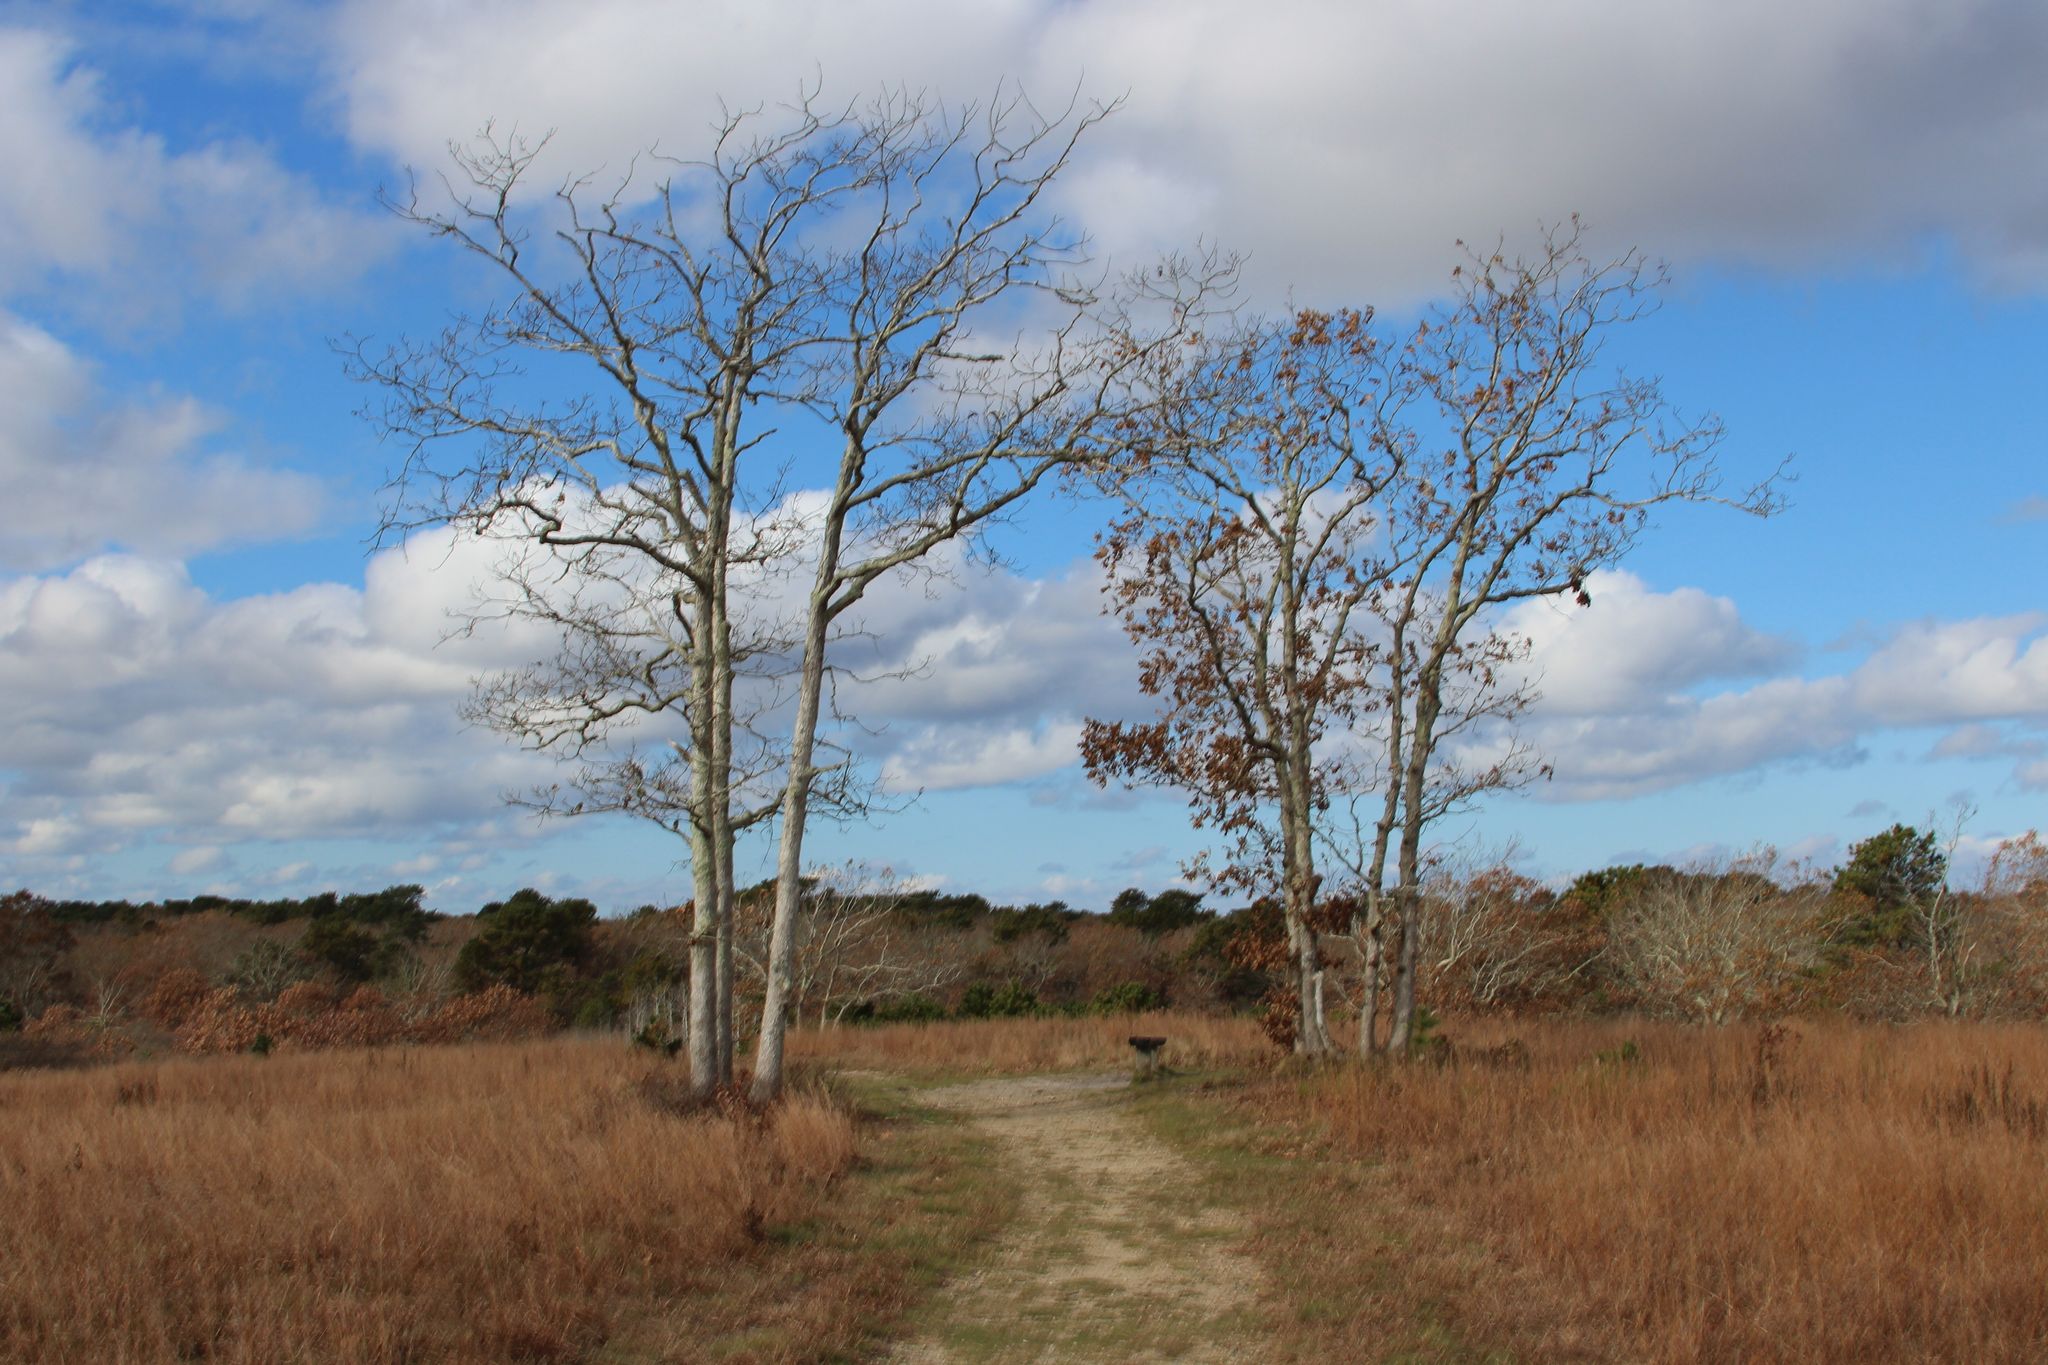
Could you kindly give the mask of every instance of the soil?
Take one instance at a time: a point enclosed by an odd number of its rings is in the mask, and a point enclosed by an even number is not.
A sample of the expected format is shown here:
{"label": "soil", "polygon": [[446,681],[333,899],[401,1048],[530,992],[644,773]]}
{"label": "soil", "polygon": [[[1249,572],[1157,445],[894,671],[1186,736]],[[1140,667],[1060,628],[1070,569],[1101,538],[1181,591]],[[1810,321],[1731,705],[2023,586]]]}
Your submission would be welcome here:
{"label": "soil", "polygon": [[911,1365],[939,1362],[1252,1361],[1262,1357],[1255,1305],[1259,1271],[1238,1246],[1247,1232],[1240,1218],[1207,1202],[1192,1167],[1128,1112],[1129,1077],[1065,1075],[991,1079],[926,1092],[930,1103],[967,1114],[994,1139],[1009,1174],[1024,1186],[1021,1215],[985,1268],[939,1290],[919,1334],[897,1345],[886,1359]]}

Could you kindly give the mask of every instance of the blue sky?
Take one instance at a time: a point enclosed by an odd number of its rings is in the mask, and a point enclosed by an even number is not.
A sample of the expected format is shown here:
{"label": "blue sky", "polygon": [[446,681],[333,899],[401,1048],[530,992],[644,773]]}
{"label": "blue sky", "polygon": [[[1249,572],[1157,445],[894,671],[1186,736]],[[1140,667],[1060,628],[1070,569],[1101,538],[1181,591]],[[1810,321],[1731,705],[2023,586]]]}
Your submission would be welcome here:
{"label": "blue sky", "polygon": [[[688,150],[717,107],[782,97],[815,75],[849,96],[894,81],[977,99],[1001,81],[1127,98],[1067,178],[1061,206],[1116,261],[1202,238],[1247,252],[1256,297],[1413,310],[1448,272],[1453,244],[1583,213],[1605,246],[1638,246],[1672,266],[1664,309],[1616,345],[1683,407],[1721,414],[1734,475],[1796,460],[1791,509],[1766,523],[1699,509],[1668,517],[1584,613],[1530,614],[1546,695],[1527,722],[1558,776],[1445,828],[1476,846],[1519,842],[1527,869],[1550,877],[1620,859],[1700,857],[1765,841],[1825,863],[1870,830],[1972,800],[1966,854],[2048,820],[2048,450],[2039,398],[2048,345],[2048,11],[1994,0],[1841,0],[1798,7],[1684,0],[1657,7],[1485,0],[1451,20],[1437,4],[1292,0],[1246,11],[1222,0],[658,4],[363,0],[319,6],[171,0],[156,5],[0,5],[0,504],[0,882],[63,896],[252,893],[424,881],[442,908],[465,910],[528,882],[593,894],[606,909],[680,896],[679,848],[658,832],[599,822],[536,829],[498,798],[547,770],[455,719],[470,674],[517,660],[518,644],[436,645],[467,585],[460,556],[368,550],[387,464],[329,343],[343,334],[421,334],[484,284],[378,209],[375,195],[485,123],[553,131],[553,169],[615,165],[652,142]],[[1173,796],[1094,792],[1071,759],[1078,717],[1136,706],[1129,659],[1097,609],[1087,551],[1101,508],[1046,501],[997,542],[1008,563],[938,598],[884,593],[874,612],[927,675],[872,694],[866,756],[903,808],[814,839],[818,862],[860,858],[950,888],[1102,906],[1122,885],[1164,886],[1197,845]]]}

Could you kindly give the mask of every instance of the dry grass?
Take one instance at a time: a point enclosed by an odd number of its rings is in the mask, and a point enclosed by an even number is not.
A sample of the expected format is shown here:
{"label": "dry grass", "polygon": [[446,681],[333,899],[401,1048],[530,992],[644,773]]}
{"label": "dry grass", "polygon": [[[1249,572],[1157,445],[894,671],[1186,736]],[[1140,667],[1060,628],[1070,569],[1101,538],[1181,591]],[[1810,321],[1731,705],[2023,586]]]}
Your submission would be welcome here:
{"label": "dry grass", "polygon": [[791,1055],[810,1063],[929,1076],[1032,1073],[1082,1069],[1114,1069],[1129,1065],[1133,1055],[1126,1039],[1134,1035],[1166,1036],[1169,1042],[1160,1059],[1169,1068],[1188,1069],[1271,1063],[1275,1054],[1254,1019],[1170,1012],[1071,1018],[1023,1018],[843,1027],[794,1032],[790,1046]]}
{"label": "dry grass", "polygon": [[777,1230],[814,1216],[855,1156],[855,1122],[839,1105],[803,1096],[767,1115],[682,1112],[668,1071],[609,1042],[552,1042],[127,1064],[80,1072],[0,1074],[0,1359],[40,1361],[482,1361],[583,1359],[627,1334],[658,1358],[693,1359],[688,1342],[744,1326],[755,1304],[733,1290],[736,1266],[777,1254]]}
{"label": "dry grass", "polygon": [[1396,1068],[1344,1066],[1252,1086],[1246,1111],[1273,1129],[1309,1136],[1302,1164],[1318,1153],[1382,1163],[1369,1179],[1320,1186],[1324,1254],[1350,1243],[1384,1263],[1389,1239],[1406,1247],[1397,1282],[1365,1285],[1378,1299],[1303,1314],[1297,1345],[1355,1335],[1351,1318],[1384,1317],[1388,1292],[1442,1314],[1445,1340],[1488,1343],[1526,1359],[1658,1361],[2037,1361],[2048,1359],[2048,1041],[2040,1027],[1946,1024],[1893,1029],[1819,1020],[1770,1043],[1759,1028],[1700,1030],[1660,1025],[1564,1023],[1462,1030],[1454,1060]]}

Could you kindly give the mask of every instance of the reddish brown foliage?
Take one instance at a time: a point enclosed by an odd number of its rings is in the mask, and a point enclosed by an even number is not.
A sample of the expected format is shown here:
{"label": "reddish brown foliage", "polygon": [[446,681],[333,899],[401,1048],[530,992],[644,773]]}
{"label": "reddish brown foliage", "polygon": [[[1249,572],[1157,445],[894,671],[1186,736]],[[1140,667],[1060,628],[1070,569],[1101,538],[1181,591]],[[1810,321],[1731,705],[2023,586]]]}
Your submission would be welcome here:
{"label": "reddish brown foliage", "polygon": [[544,1003],[499,984],[474,994],[455,997],[413,1019],[403,1018],[374,987],[360,986],[344,999],[324,983],[303,982],[289,988],[270,1004],[243,1005],[231,988],[211,991],[177,1031],[178,1049],[191,1053],[225,1053],[247,1051],[263,1036],[279,1047],[313,1050],[395,1043],[505,1042],[540,1036],[554,1030],[554,1020]]}

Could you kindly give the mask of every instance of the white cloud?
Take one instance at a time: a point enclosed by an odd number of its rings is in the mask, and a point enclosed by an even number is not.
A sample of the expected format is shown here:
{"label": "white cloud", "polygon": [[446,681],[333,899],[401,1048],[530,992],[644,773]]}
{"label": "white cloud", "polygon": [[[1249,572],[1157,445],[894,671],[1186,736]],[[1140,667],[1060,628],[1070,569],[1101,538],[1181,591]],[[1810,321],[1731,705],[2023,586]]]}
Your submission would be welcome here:
{"label": "white cloud", "polygon": [[[328,583],[226,602],[208,597],[171,561],[124,555],[97,556],[67,572],[0,582],[0,694],[11,719],[0,808],[0,847],[17,866],[1,882],[152,841],[178,846],[173,873],[198,876],[238,844],[371,837],[397,846],[363,876],[475,870],[478,853],[526,835],[522,822],[501,820],[500,793],[556,777],[554,764],[459,725],[454,714],[473,674],[545,655],[549,642],[534,628],[486,630],[443,643],[451,608],[467,603],[496,549],[437,533],[372,558],[361,590]],[[1531,632],[1546,694],[1526,719],[1526,735],[1558,769],[1547,795],[1572,800],[1632,795],[1788,761],[1856,762],[1873,736],[1893,727],[1959,727],[1946,750],[2009,760],[2021,785],[2048,785],[2025,728],[2048,720],[2039,618],[2026,616],[1904,626],[1847,671],[1820,677],[1787,676],[1791,646],[1744,623],[1733,604],[1689,587],[1659,593],[1627,573],[1602,573],[1588,610],[1517,609],[1514,620]],[[840,731],[894,793],[1030,783],[1034,799],[1129,805],[1126,793],[1079,792],[1075,750],[1081,718],[1143,715],[1132,648],[1099,610],[1094,566],[1082,562],[1064,576],[1032,581],[1007,572],[960,573],[950,587],[884,581],[865,604],[863,673],[928,664],[913,674],[842,684],[841,703],[863,723]]]}
{"label": "white cloud", "polygon": [[127,101],[56,32],[0,27],[0,131],[9,149],[8,175],[0,178],[0,295],[33,291],[76,308],[81,302],[115,322],[132,322],[177,299],[201,297],[233,307],[267,301],[281,284],[302,290],[343,287],[392,240],[391,225],[366,213],[337,207],[305,176],[284,165],[270,148],[245,139],[221,138],[180,151],[125,117]]}
{"label": "white cloud", "polygon": [[523,640],[486,636],[435,649],[435,638],[381,599],[449,602],[466,592],[474,560],[437,574],[438,554],[405,559],[383,555],[363,593],[329,584],[225,602],[210,599],[172,562],[124,556],[95,557],[66,574],[13,580],[0,587],[0,693],[10,710],[9,783],[0,799],[0,829],[17,855],[113,851],[148,835],[195,845],[359,836],[415,839],[473,829],[498,816],[500,791],[546,777],[550,768],[460,724],[454,713],[473,670],[507,662]]}
{"label": "white cloud", "polygon": [[1599,717],[1642,698],[1682,692],[1710,679],[1752,677],[1781,671],[1798,656],[1796,644],[1758,631],[1744,623],[1734,602],[1690,588],[1654,593],[1633,573],[1612,570],[1593,573],[1585,584],[1592,606],[1578,609],[1565,599],[1534,600],[1517,606],[1503,621],[1503,629],[1531,642],[1530,670],[1540,687],[1544,715]]}
{"label": "white cloud", "polygon": [[1039,726],[974,724],[926,728],[881,763],[881,784],[884,790],[896,793],[1009,784],[1045,775],[1076,762],[1080,725],[1058,720]]}
{"label": "white cloud", "polygon": [[[2048,617],[2034,615],[1906,624],[1881,638],[1865,659],[1845,674],[1810,678],[1779,676],[1739,689],[1700,695],[1697,684],[1716,677],[1776,672],[1792,661],[1788,647],[1741,624],[1732,604],[1688,589],[1653,594],[1627,575],[1598,575],[1593,584],[1594,607],[1559,617],[1547,607],[1523,607],[1509,621],[1534,636],[1542,697],[1532,709],[1523,732],[1557,768],[1547,794],[1564,800],[1626,796],[1793,759],[1843,764],[1860,760],[1865,738],[1889,728],[1964,726],[1937,743],[1931,757],[2030,757],[2036,750],[1980,722],[2048,719]],[[1602,621],[1603,601],[1618,608]]]}
{"label": "white cloud", "polygon": [[1230,0],[1013,0],[964,6],[931,0],[797,1],[766,7],[728,0],[681,9],[653,0],[592,0],[568,10],[537,0],[456,0],[426,8],[398,0],[356,0],[336,10],[329,66],[349,133],[358,143],[426,167],[488,120],[557,134],[555,169],[619,168],[651,141],[694,155],[720,94],[737,106],[784,99],[819,71],[838,100],[898,81],[960,99],[982,97],[1004,76],[1057,103],[1072,89],[1130,98],[1066,183],[1065,204],[1112,249],[1132,252],[1201,234],[1251,252],[1262,284],[1395,302],[1440,283],[1453,242],[1582,212],[1611,239],[1684,260],[1730,260],[1779,267],[1912,261],[1932,237],[1947,237],[1984,277],[2030,288],[2048,285],[2048,183],[2012,169],[2035,164],[2048,126],[2048,11],[1998,0],[1826,0],[1792,9],[1764,0],[1698,0],[1627,8],[1591,0],[1535,5],[1496,0],[1451,9],[1427,0],[1283,0],[1251,10]]}
{"label": "white cloud", "polygon": [[223,852],[218,846],[206,845],[184,850],[174,855],[166,864],[169,871],[180,876],[194,876],[217,870],[225,866],[227,861]]}
{"label": "white cloud", "polygon": [[0,500],[9,510],[0,534],[0,570],[42,569],[69,563],[111,546],[162,556],[288,535],[311,526],[321,506],[320,486],[312,477],[253,465],[237,457],[208,449],[221,420],[192,399],[147,392],[126,400],[112,393],[91,366],[48,333],[0,312]]}
{"label": "white cloud", "polygon": [[1992,719],[2048,715],[2048,612],[1950,622],[1917,622],[1901,628],[1854,673],[1855,705],[1864,713],[1900,724],[1924,724],[1966,719]]}

